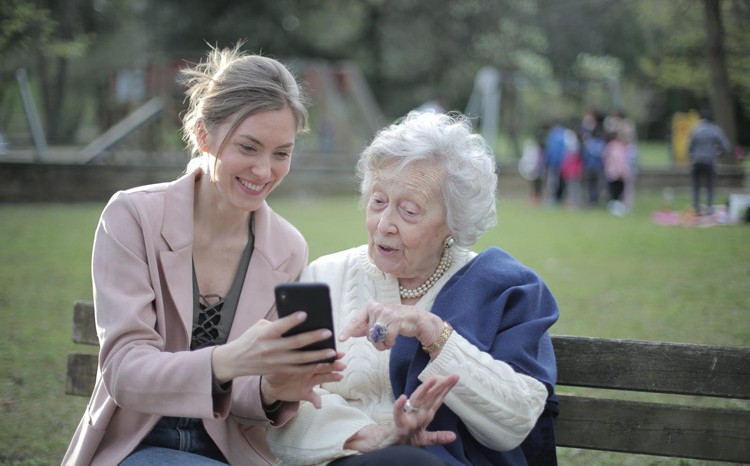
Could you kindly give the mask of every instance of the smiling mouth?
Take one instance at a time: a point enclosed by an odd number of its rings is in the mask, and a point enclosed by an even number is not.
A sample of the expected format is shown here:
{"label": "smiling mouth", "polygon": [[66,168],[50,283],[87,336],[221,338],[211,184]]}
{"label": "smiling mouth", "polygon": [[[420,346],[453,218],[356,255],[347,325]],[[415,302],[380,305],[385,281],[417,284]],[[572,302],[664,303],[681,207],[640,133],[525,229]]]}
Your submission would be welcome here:
{"label": "smiling mouth", "polygon": [[389,253],[397,250],[396,248],[392,248],[387,246],[381,245],[376,246],[382,251],[385,252]]}
{"label": "smiling mouth", "polygon": [[242,186],[243,186],[249,190],[254,191],[260,191],[264,188],[265,184],[259,184],[261,185],[251,183],[242,179],[238,178],[238,180]]}

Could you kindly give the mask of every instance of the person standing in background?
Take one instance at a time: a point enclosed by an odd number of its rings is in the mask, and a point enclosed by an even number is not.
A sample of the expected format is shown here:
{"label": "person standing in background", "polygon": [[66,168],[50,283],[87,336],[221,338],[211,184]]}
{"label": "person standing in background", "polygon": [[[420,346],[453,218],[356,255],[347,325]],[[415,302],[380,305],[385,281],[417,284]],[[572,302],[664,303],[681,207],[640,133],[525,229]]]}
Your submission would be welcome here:
{"label": "person standing in background", "polygon": [[530,182],[531,187],[530,198],[533,205],[539,205],[542,200],[544,186],[545,170],[544,154],[545,138],[546,131],[540,127],[535,133],[535,138],[527,140],[524,144],[523,154],[518,164],[519,173]]}
{"label": "person standing in background", "polygon": [[544,156],[546,183],[545,182],[546,199],[546,203],[551,206],[559,205],[562,201],[565,188],[561,173],[561,169],[566,150],[566,128],[558,122],[552,125],[547,134],[544,146]]}
{"label": "person standing in background", "polygon": [[586,199],[589,206],[595,206],[599,204],[599,199],[602,189],[602,180],[604,179],[603,154],[605,142],[601,125],[598,125],[591,133],[583,137],[582,147],[585,185],[587,195]]}
{"label": "person standing in background", "polygon": [[566,142],[566,152],[561,167],[561,175],[566,188],[566,203],[568,208],[572,209],[576,209],[580,207],[581,199],[581,190],[583,175],[583,160],[581,152],[581,145],[577,135],[574,131],[568,129],[565,136]]}
{"label": "person standing in background", "polygon": [[[728,154],[731,150],[731,144],[722,129],[712,121],[711,113],[704,108],[700,113],[700,119],[691,132],[688,145],[688,152],[691,165],[692,198],[695,215],[713,214],[713,202],[715,183],[715,168],[716,158],[722,154]],[[706,211],[701,210],[700,199],[701,187],[705,187],[707,195]]]}
{"label": "person standing in background", "polygon": [[604,176],[607,181],[609,190],[609,201],[607,205],[609,212],[616,216],[624,216],[629,210],[627,205],[624,201],[625,186],[630,175],[630,167],[627,144],[623,141],[621,133],[611,133],[607,136],[610,139],[604,147],[603,156]]}
{"label": "person standing in background", "polygon": [[589,108],[583,116],[579,130],[579,135],[581,142],[581,151],[583,160],[584,172],[584,184],[586,195],[586,203],[590,206],[595,206],[599,204],[599,199],[602,190],[603,170],[603,162],[602,155],[605,145],[605,141],[603,124],[604,116],[595,108]]}
{"label": "person standing in background", "polygon": [[604,126],[605,132],[615,134],[617,139],[624,144],[627,152],[627,159],[629,167],[628,171],[629,175],[624,181],[622,200],[627,210],[632,209],[634,201],[635,191],[635,182],[637,177],[639,165],[639,156],[637,138],[637,132],[635,123],[626,113],[623,109],[618,109],[609,116],[604,119]]}

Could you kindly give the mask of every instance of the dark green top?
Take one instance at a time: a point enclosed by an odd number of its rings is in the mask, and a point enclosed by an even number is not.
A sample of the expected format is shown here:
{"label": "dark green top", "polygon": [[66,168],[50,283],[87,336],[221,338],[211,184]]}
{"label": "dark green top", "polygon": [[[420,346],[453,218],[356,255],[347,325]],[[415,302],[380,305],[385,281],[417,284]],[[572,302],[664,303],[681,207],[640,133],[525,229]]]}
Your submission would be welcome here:
{"label": "dark green top", "polygon": [[237,308],[240,295],[254,247],[253,214],[250,218],[248,241],[238,266],[234,280],[225,298],[217,294],[201,295],[198,284],[193,264],[193,302],[194,302],[191,349],[195,349],[222,344],[226,343]]}

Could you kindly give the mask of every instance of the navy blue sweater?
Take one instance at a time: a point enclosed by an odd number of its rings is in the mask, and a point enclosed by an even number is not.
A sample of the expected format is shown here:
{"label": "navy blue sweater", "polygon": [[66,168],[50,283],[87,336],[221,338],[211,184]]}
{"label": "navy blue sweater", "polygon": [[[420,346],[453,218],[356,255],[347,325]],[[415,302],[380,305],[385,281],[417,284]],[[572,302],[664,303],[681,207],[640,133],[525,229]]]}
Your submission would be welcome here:
{"label": "navy blue sweater", "polygon": [[[457,272],[446,284],[437,296],[432,312],[451,324],[457,332],[481,350],[510,365],[518,372],[535,378],[546,386],[549,394],[545,413],[523,446],[504,452],[491,450],[474,439],[460,418],[444,405],[439,409],[428,430],[449,430],[457,433],[457,440],[451,444],[426,447],[452,465],[491,466],[523,466],[535,464],[554,464],[554,436],[552,432],[552,413],[556,413],[556,399],[554,393],[556,378],[556,363],[548,329],[558,318],[559,312],[557,304],[549,289],[536,273],[500,249],[493,247],[481,253]],[[418,340],[400,335],[391,351],[390,364],[391,383],[395,397],[405,393],[409,396],[419,385],[418,375],[429,362],[429,356],[421,350]],[[533,459],[534,454],[542,457]]]}

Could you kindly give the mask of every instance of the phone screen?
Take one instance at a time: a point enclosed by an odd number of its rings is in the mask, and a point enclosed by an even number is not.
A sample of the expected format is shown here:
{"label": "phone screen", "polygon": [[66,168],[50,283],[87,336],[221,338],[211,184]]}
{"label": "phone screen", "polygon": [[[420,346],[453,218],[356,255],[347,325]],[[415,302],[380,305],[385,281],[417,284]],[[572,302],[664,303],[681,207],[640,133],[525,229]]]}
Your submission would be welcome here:
{"label": "phone screen", "polygon": [[[276,304],[279,317],[285,317],[299,311],[306,311],[307,319],[287,332],[282,336],[287,336],[325,328],[331,330],[332,334],[330,338],[305,346],[301,350],[316,350],[328,348],[336,349],[329,287],[324,283],[291,282],[277,285],[275,289]],[[334,362],[334,357],[318,362]]]}

